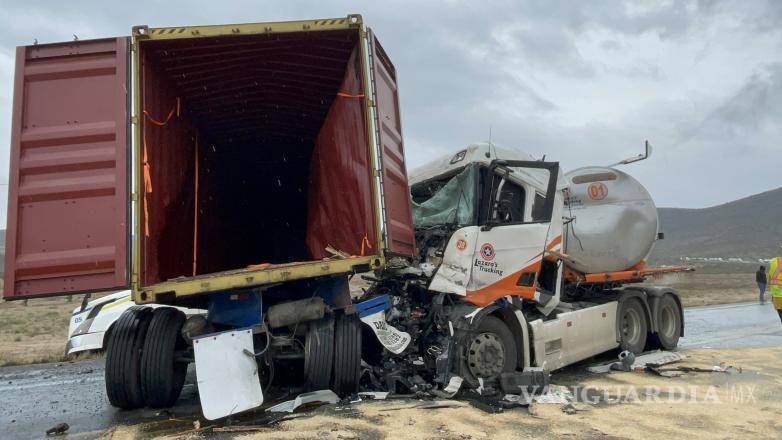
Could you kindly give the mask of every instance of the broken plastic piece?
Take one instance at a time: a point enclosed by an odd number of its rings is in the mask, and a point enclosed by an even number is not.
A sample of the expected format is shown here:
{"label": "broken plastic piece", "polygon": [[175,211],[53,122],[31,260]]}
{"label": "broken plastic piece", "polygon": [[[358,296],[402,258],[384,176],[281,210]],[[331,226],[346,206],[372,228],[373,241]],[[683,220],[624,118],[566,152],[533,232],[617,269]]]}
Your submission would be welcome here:
{"label": "broken plastic piece", "polygon": [[290,413],[302,405],[317,402],[327,404],[333,404],[339,402],[339,398],[332,390],[321,390],[302,394],[301,394],[295,398],[271,407],[266,410],[268,412],[286,412]]}
{"label": "broken plastic piece", "polygon": [[533,397],[533,402],[541,404],[565,404],[571,402],[574,398],[573,394],[568,388],[561,386],[550,386],[548,392],[542,395]]}
{"label": "broken plastic piece", "polygon": [[68,424],[63,422],[58,424],[46,431],[46,436],[53,435],[61,435],[67,432],[69,428]]}
{"label": "broken plastic piece", "polygon": [[521,372],[502,373],[500,379],[500,386],[504,393],[511,394],[519,394],[520,392],[524,394],[545,394],[548,390],[550,374],[542,368],[538,367],[530,367]]}
{"label": "broken plastic piece", "polygon": [[447,386],[442,390],[445,392],[450,394],[454,394],[458,392],[463,382],[463,378],[459,376],[452,376]]}
{"label": "broken plastic piece", "polygon": [[389,392],[385,391],[364,391],[358,393],[358,396],[363,399],[374,400],[384,400],[388,398]]}
{"label": "broken plastic piece", "polygon": [[[686,355],[676,352],[658,350],[645,353],[636,356],[631,369],[635,371],[644,370],[647,365],[657,367],[668,364],[678,362],[686,358]],[[615,362],[611,362],[596,364],[587,367],[587,371],[594,373],[606,373],[611,370],[611,366]]]}

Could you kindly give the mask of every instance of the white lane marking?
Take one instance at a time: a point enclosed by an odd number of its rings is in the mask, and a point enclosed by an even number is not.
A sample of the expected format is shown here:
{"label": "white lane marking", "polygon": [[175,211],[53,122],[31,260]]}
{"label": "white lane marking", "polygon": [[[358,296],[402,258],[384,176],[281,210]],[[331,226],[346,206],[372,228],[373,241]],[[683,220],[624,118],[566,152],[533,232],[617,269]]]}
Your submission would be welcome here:
{"label": "white lane marking", "polygon": [[101,376],[93,376],[84,378],[50,381],[43,380],[39,382],[23,384],[13,384],[0,386],[0,392],[5,391],[21,390],[35,388],[46,387],[50,387],[70,384],[92,382],[97,382],[105,379]]}

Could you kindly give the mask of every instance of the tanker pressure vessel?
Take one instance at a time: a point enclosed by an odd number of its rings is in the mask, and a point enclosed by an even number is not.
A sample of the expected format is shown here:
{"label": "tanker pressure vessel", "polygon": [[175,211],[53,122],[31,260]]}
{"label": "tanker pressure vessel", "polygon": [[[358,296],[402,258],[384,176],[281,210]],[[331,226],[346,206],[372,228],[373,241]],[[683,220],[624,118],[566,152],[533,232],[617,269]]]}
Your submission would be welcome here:
{"label": "tanker pressure vessel", "polygon": [[610,167],[584,167],[565,173],[566,185],[564,215],[573,219],[565,225],[565,250],[573,259],[575,269],[587,273],[610,272],[629,269],[647,258],[658,235],[658,218],[656,206],[647,190],[635,179],[626,173]]}

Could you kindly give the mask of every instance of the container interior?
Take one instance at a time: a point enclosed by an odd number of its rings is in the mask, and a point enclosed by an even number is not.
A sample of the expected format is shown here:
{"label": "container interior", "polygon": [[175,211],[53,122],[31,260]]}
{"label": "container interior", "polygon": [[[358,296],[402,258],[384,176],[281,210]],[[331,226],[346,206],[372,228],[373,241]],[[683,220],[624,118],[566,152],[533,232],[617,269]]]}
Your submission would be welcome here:
{"label": "container interior", "polygon": [[358,30],[353,30],[140,41],[140,76],[142,201],[139,214],[141,233],[141,281],[144,286],[171,279],[245,268],[315,260],[331,256],[326,250],[327,245],[351,255],[370,255],[376,247],[376,227],[372,183],[373,176],[363,103],[364,81]]}

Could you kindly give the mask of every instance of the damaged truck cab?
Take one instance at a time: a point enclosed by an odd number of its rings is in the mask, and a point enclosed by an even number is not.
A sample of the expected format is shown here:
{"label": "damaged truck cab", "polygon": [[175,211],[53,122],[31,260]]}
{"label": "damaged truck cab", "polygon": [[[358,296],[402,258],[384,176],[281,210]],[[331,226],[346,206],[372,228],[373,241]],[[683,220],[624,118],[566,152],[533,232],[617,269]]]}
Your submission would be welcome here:
{"label": "damaged truck cab", "polygon": [[[388,323],[412,336],[408,349],[401,355],[371,348],[365,355],[373,379],[392,391],[401,389],[451,395],[461,388],[519,394],[520,388],[543,390],[548,372],[615,348],[639,353],[648,348],[674,349],[683,333],[683,315],[679,297],[670,288],[631,287],[653,274],[684,268],[646,268],[644,261],[657,237],[657,213],[646,191],[633,178],[614,168],[582,169],[563,175],[557,163],[537,160],[517,150],[506,150],[487,143],[470,145],[466,149],[411,171],[410,184],[418,255],[412,260],[395,259],[376,273],[368,296],[389,296]],[[634,240],[632,261],[619,262],[621,270],[607,266],[614,256],[629,256],[621,240]],[[604,227],[614,228],[613,243],[603,240]],[[583,272],[583,266],[599,269],[593,273]]]}

